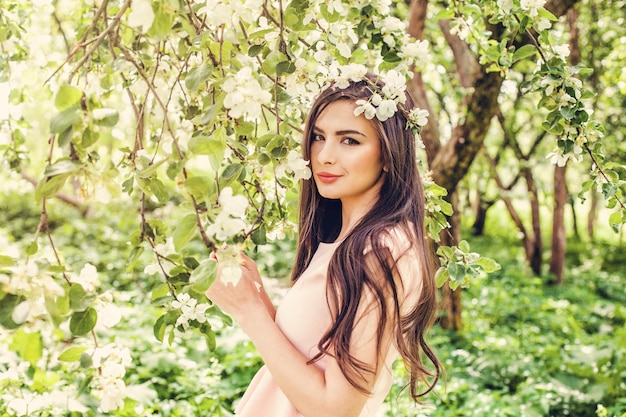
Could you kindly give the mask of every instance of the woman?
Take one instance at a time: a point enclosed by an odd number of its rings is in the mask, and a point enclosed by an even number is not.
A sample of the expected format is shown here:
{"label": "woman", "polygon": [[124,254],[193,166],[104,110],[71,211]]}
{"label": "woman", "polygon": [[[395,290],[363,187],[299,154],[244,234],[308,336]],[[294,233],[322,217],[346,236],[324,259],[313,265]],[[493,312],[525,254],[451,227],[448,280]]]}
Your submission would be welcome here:
{"label": "woman", "polygon": [[[313,180],[303,181],[300,205],[299,238],[291,288],[276,311],[264,290],[257,268],[251,259],[242,255],[243,277],[236,286],[216,279],[206,295],[235,319],[252,340],[265,364],[253,380],[237,408],[237,415],[243,417],[358,417],[373,416],[390,390],[392,362],[400,355],[408,371],[410,396],[415,400],[432,389],[440,374],[440,363],[425,341],[424,334],[433,322],[436,304],[436,289],[433,278],[432,253],[424,235],[424,194],[415,158],[415,139],[408,116],[413,104],[409,96],[396,97],[397,109],[382,117],[373,117],[374,105],[384,99],[385,85],[370,74],[360,80],[333,84],[322,92],[314,102],[305,127],[302,147],[305,159],[311,161]],[[433,372],[421,362],[422,353],[432,362]],[[426,390],[417,389],[420,382],[426,383]]]}

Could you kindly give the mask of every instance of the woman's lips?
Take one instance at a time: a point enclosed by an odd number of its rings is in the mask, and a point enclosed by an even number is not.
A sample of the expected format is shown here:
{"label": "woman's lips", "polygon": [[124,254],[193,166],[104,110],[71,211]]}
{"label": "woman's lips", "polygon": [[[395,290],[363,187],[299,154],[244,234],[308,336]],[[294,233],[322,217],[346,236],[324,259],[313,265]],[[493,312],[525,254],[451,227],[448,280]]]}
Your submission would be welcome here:
{"label": "woman's lips", "polygon": [[330,173],[324,172],[319,172],[321,173],[317,173],[317,178],[322,182],[328,184],[328,183],[332,183],[337,180],[341,176]]}

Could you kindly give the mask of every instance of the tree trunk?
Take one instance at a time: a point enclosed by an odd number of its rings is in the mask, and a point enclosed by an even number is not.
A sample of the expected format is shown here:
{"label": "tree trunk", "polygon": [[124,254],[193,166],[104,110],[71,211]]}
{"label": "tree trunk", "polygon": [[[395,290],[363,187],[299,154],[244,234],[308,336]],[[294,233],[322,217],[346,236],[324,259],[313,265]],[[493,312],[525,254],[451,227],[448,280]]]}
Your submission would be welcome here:
{"label": "tree trunk", "polygon": [[527,255],[532,271],[537,275],[541,275],[543,259],[542,253],[543,251],[543,247],[540,222],[540,208],[538,198],[538,193],[535,184],[533,175],[530,169],[525,168],[524,173],[529,193],[531,209],[532,234],[533,238],[531,241],[530,251]]}
{"label": "tree trunk", "polygon": [[[566,177],[566,166],[560,167],[556,165],[554,173],[554,195],[555,201],[553,213],[553,223],[551,253],[550,268],[550,272],[555,275],[557,284],[562,284],[565,261],[566,235],[565,236],[564,214],[565,206],[567,202],[568,195]],[[580,62],[579,35],[577,24],[578,14],[577,8],[570,8],[567,13],[567,17],[570,34],[570,53],[569,60],[571,65],[576,65]]]}
{"label": "tree trunk", "polygon": [[471,232],[473,236],[482,236],[484,233],[484,229],[487,217],[487,212],[491,206],[492,207],[495,202],[492,200],[485,200],[482,195],[480,191],[476,191],[475,213],[475,217],[474,222],[471,228]]}
{"label": "tree trunk", "polygon": [[553,218],[552,237],[551,250],[550,271],[556,278],[556,284],[563,284],[563,275],[565,260],[565,253],[566,241],[564,219],[564,213],[568,195],[566,180],[566,166],[562,167],[556,166],[554,170],[554,201]]}
{"label": "tree trunk", "polygon": [[598,193],[594,190],[590,190],[590,208],[587,217],[587,233],[591,241],[594,241],[594,237],[595,223],[597,217],[598,205],[599,198],[598,197]]}

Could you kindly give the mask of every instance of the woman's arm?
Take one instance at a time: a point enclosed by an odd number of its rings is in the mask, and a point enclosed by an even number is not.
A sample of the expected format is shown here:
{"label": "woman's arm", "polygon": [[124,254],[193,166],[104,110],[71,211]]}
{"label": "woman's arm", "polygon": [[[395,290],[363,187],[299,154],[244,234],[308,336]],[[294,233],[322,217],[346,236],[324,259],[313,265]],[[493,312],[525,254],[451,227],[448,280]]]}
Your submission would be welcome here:
{"label": "woman's arm", "polygon": [[[277,384],[297,410],[306,417],[358,417],[369,396],[360,392],[347,381],[334,358],[329,356],[325,372],[314,364],[307,364],[308,358],[296,349],[276,325],[255,285],[253,261],[249,260],[242,268],[244,275],[236,286],[225,284],[217,278],[206,295],[221,308],[235,319],[253,342]],[[357,324],[352,338],[360,343],[350,352],[358,359],[368,364],[381,363],[385,353],[378,352],[375,335],[377,324],[376,311],[371,311]],[[374,386],[375,376],[367,374],[364,383],[370,389]]]}
{"label": "woman's arm", "polygon": [[255,263],[253,260],[244,254],[241,254],[241,265],[242,269],[246,275],[250,276],[253,281],[254,281],[260,296],[272,320],[275,320],[276,309],[269,296],[265,290],[262,279],[259,273]]}

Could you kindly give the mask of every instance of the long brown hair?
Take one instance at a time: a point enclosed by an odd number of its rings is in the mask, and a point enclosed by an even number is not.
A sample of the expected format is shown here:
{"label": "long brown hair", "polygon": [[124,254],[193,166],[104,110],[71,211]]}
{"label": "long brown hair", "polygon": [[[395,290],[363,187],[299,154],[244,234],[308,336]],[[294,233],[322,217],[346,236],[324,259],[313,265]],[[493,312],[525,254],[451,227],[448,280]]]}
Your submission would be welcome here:
{"label": "long brown hair", "polygon": [[[324,355],[333,355],[347,380],[362,393],[370,393],[363,381],[366,375],[375,373],[379,364],[366,364],[350,355],[351,336],[358,317],[359,307],[366,290],[374,295],[380,318],[377,330],[378,353],[382,348],[383,334],[390,320],[393,326],[393,338],[409,375],[408,387],[411,397],[416,401],[434,388],[441,372],[441,366],[436,356],[425,340],[425,333],[434,321],[436,312],[436,286],[434,281],[433,250],[424,233],[424,192],[416,160],[415,136],[408,126],[404,112],[396,111],[394,116],[382,122],[375,118],[371,120],[377,131],[380,140],[382,161],[386,171],[378,200],[336,249],[329,264],[327,286],[327,298],[333,319],[332,324],[318,344],[319,352],[310,362],[318,360]],[[326,199],[319,194],[315,180],[302,181],[299,221],[299,237],[295,263],[291,278],[294,283],[308,266],[320,242],[332,242],[337,238],[342,226],[340,200]],[[386,241],[391,230],[398,230],[410,240],[409,250],[418,257],[417,277],[407,277],[422,283],[419,300],[402,316],[399,295],[403,290],[393,258],[382,242]],[[382,83],[369,73],[365,81],[351,82],[347,89],[332,85],[320,93],[313,104],[305,125],[302,147],[304,160],[310,160],[310,150],[315,122],[328,105],[338,100],[367,100],[373,93],[372,84],[382,89]],[[409,94],[402,108],[409,110],[414,106]],[[432,370],[423,363],[422,355],[432,363]],[[365,263],[362,253],[374,254]],[[420,382],[426,383],[425,389],[417,390]]]}

